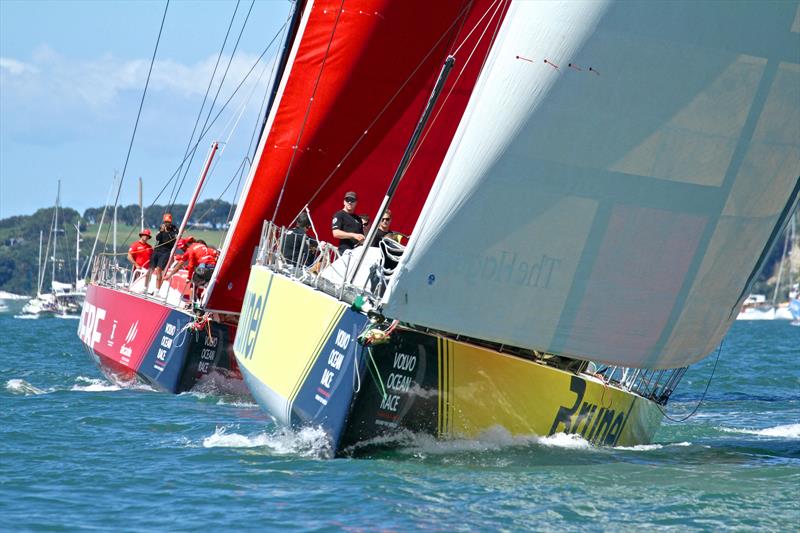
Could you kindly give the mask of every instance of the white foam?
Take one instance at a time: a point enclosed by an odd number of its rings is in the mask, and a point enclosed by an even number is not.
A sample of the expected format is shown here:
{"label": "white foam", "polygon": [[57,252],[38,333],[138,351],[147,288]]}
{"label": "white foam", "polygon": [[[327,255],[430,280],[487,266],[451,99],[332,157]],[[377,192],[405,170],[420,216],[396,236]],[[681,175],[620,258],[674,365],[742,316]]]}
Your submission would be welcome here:
{"label": "white foam", "polygon": [[88,392],[93,392],[116,391],[122,388],[118,385],[109,383],[104,380],[80,376],[76,377],[76,384],[72,386],[71,391]]}
{"label": "white foam", "polygon": [[34,395],[46,394],[50,391],[37,388],[23,379],[9,379],[6,384],[6,389],[13,394]]}
{"label": "white foam", "polygon": [[17,319],[26,319],[24,320],[33,319],[37,319],[40,317],[37,315],[28,315],[24,314],[22,315],[14,315],[14,318]]}
{"label": "white foam", "polygon": [[309,457],[324,457],[330,455],[330,448],[327,435],[321,428],[305,428],[294,431],[286,429],[278,430],[274,432],[264,432],[253,435],[246,435],[228,432],[230,428],[218,426],[213,435],[205,438],[202,443],[202,447],[209,448],[221,447],[226,448],[266,448],[272,453],[279,455],[297,455]]}
{"label": "white foam", "polygon": [[691,442],[687,442],[682,442],[666,444],[646,444],[630,446],[620,446],[614,447],[614,450],[633,451],[651,451],[658,450],[663,448],[672,447],[685,447],[693,445]]}
{"label": "white foam", "polygon": [[403,452],[419,456],[430,455],[443,455],[468,452],[492,452],[514,447],[524,447],[539,446],[549,448],[578,449],[594,449],[590,443],[578,435],[566,434],[561,433],[545,437],[534,435],[513,435],[507,430],[500,426],[495,426],[486,430],[473,438],[464,438],[440,439],[428,434],[404,432],[391,436],[381,437],[358,444],[355,449],[386,444],[399,444]]}
{"label": "white foam", "polygon": [[800,439],[800,424],[786,424],[758,430],[757,429],[733,428],[720,427],[719,429],[724,432],[748,434],[760,436],[785,438]]}
{"label": "white foam", "polygon": [[242,408],[257,408],[258,404],[254,402],[250,402],[242,400],[229,400],[224,398],[220,398],[217,402],[217,405],[224,406],[228,406]]}

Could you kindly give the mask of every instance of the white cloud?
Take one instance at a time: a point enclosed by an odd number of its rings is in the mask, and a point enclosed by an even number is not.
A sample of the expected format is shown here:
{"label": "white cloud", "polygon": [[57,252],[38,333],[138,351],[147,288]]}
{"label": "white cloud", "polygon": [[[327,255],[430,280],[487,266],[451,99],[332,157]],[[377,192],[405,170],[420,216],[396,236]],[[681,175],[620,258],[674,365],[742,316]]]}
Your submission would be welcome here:
{"label": "white cloud", "polygon": [[[73,60],[62,56],[48,47],[40,47],[33,55],[32,62],[27,63],[11,58],[0,58],[0,71],[9,73],[13,76],[3,76],[0,80],[3,89],[12,92],[16,99],[42,102],[42,98],[52,98],[56,95],[61,105],[76,104],[86,106],[96,112],[104,112],[117,101],[123,92],[132,91],[139,93],[143,90],[150,64],[149,60],[122,60],[111,55],[87,60]],[[157,60],[153,66],[149,89],[184,98],[200,97],[204,94],[216,62],[216,55],[193,64],[184,64],[171,60]],[[257,60],[256,55],[236,55],[230,67],[218,103],[223,103]],[[265,67],[263,60],[255,69],[240,92],[247,94]],[[222,58],[216,75],[218,81],[229,59]],[[268,81],[262,78],[258,84],[263,87]],[[211,93],[212,97],[219,81],[215,82]]]}
{"label": "white cloud", "polygon": [[28,73],[36,73],[37,71],[36,67],[10,58],[0,57],[0,71],[5,71],[12,75],[16,76]]}

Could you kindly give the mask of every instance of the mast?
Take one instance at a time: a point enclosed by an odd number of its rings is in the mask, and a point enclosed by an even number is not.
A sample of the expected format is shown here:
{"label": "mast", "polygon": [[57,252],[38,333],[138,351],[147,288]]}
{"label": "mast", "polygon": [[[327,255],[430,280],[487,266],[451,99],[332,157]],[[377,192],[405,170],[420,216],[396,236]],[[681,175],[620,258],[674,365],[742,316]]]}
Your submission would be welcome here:
{"label": "mast", "polygon": [[143,185],[141,176],[139,179],[139,186],[138,190],[139,194],[140,219],[140,233],[144,228],[144,219],[143,196]]}
{"label": "mast", "polygon": [[57,195],[55,205],[54,219],[53,230],[53,244],[52,267],[51,290],[52,288],[52,284],[55,280],[56,268],[56,256],[57,244],[58,222],[58,210],[60,199],[60,180],[58,180]]}
{"label": "mast", "polygon": [[783,274],[786,258],[787,250],[791,244],[789,227],[787,227],[784,237],[784,243],[781,255],[777,277],[773,293],[772,301],[773,309],[777,304],[777,300]]}
{"label": "mast", "polygon": [[380,220],[388,206],[408,166],[423,130],[437,101],[446,80],[455,62],[455,56],[449,55],[445,61],[433,90],[408,144],[398,167],[367,235],[363,246],[364,250],[360,255],[349,281],[351,284],[363,262],[366,252],[375,236]]}
{"label": "mast", "polygon": [[[207,158],[187,209],[180,225],[176,240],[181,238],[192,212],[198,198],[214,157],[220,144],[215,140],[211,145]],[[175,247],[173,244],[167,264],[169,266],[174,255]]]}
{"label": "mast", "polygon": [[79,268],[80,234],[80,221],[79,223],[74,225],[76,232],[76,244],[75,267],[75,285],[76,291],[78,287],[79,273]]}
{"label": "mast", "polygon": [[122,183],[122,179],[121,178],[117,187],[117,193],[114,207],[113,218],[113,259],[114,257],[113,265],[114,263],[113,273],[112,277],[113,283],[116,287],[116,279],[118,268],[117,245],[117,221],[118,203],[119,195]]}
{"label": "mast", "polygon": [[43,236],[43,232],[44,231],[40,230],[39,246],[38,261],[38,265],[37,288],[37,296],[41,293],[42,277],[42,250]]}

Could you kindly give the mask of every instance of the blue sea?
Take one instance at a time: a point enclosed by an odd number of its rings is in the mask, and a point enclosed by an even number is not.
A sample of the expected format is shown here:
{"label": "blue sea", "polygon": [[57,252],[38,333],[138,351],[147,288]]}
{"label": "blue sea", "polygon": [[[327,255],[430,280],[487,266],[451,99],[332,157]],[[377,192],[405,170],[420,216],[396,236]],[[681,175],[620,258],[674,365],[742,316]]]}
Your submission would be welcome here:
{"label": "blue sea", "polygon": [[[60,319],[21,320],[2,314],[0,328],[0,531],[259,531],[282,530],[313,531],[521,531],[525,530],[612,531],[652,528],[665,531],[767,530],[796,532],[800,523],[800,328],[785,322],[737,322],[724,342],[708,392],[696,415],[683,422],[665,421],[652,445],[613,449],[592,447],[583,441],[565,436],[512,438],[499,428],[477,441],[437,442],[424,436],[412,437],[404,447],[356,459],[324,459],[325,439],[314,429],[293,432],[277,429],[249,398],[200,391],[174,396],[146,390],[121,389],[105,381],[76,338],[77,320]],[[689,370],[667,410],[676,420],[690,413],[701,398],[715,363],[716,354]]]}

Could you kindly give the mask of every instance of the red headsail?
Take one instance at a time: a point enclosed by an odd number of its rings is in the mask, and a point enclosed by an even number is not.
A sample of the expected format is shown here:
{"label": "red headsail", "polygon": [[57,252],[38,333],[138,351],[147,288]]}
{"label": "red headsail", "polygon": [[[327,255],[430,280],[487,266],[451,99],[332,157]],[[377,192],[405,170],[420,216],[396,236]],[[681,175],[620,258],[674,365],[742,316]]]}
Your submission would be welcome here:
{"label": "red headsail", "polygon": [[350,189],[359,192],[358,212],[374,216],[447,55],[457,50],[456,64],[418,150],[392,202],[393,230],[407,233],[411,231],[454,134],[507,5],[505,0],[347,0],[319,0],[306,3],[297,35],[246,186],[226,244],[207,305],[209,309],[239,312],[264,219],[288,226],[307,203],[321,240],[331,240],[330,219],[342,206],[343,194]]}

